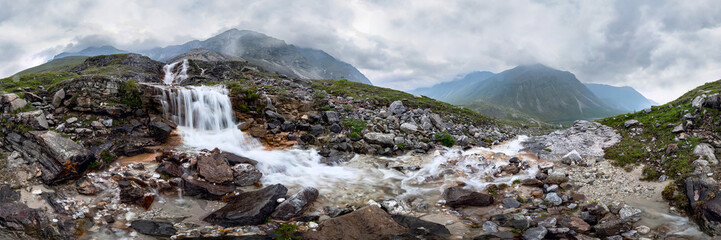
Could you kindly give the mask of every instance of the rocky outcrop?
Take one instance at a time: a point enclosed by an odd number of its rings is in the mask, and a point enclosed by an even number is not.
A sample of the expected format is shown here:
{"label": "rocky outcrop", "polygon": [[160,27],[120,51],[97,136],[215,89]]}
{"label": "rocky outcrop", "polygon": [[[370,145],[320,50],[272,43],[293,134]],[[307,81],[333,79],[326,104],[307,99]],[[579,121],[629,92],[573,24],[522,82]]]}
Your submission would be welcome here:
{"label": "rocky outcrop", "polygon": [[26,106],[27,105],[27,101],[23,99],[18,97],[19,96],[13,93],[9,93],[7,94],[1,94],[0,97],[0,112],[7,113],[11,113]]}
{"label": "rocky outcrop", "polygon": [[705,231],[717,235],[721,234],[721,194],[719,185],[713,179],[702,176],[690,177],[685,180],[685,194],[689,201],[691,208],[695,214],[697,223]]}
{"label": "rocky outcrop", "polygon": [[325,239],[389,239],[394,236],[408,232],[407,228],[399,224],[387,213],[377,206],[372,205],[364,207],[353,212],[339,217],[329,219],[321,222],[317,232],[308,232],[303,236],[308,239],[322,240]]}
{"label": "rocky outcrop", "polygon": [[[591,122],[580,120],[574,122],[573,126],[568,129],[556,131],[547,135],[534,137],[530,138],[524,145],[525,149],[537,154],[540,158],[554,160],[559,160],[564,156],[575,150],[581,157],[594,160],[603,158],[604,154],[604,149],[618,143],[622,136],[614,129],[596,122]],[[630,122],[629,127],[636,125],[636,122]]]}
{"label": "rocky outcrop", "polygon": [[277,200],[285,196],[287,189],[282,185],[276,184],[257,191],[241,193],[231,198],[225,206],[205,217],[203,221],[213,224],[229,227],[234,226],[255,225],[263,223],[271,214],[279,204]]}
{"label": "rocky outcrop", "polygon": [[70,70],[81,75],[97,73],[93,72],[89,73],[85,70],[93,70],[114,67],[99,73],[101,74],[111,74],[115,77],[125,80],[132,79],[141,82],[159,82],[162,77],[162,68],[164,64],[160,62],[152,60],[150,58],[137,54],[131,53],[128,54],[102,55],[88,58],[81,64]]}
{"label": "rocky outcrop", "polygon": [[140,90],[135,82],[128,80],[94,75],[92,76],[85,76],[63,83],[65,95],[62,105],[76,111],[83,112],[107,114],[113,116],[123,116],[127,114],[134,114],[136,109],[142,106],[141,94]]}

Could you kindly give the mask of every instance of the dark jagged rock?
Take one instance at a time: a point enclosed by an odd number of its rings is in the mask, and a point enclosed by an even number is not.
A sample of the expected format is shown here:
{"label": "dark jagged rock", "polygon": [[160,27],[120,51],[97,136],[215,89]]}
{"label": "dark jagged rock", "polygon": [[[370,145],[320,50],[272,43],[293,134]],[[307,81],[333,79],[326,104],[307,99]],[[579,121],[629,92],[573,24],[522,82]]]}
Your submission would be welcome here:
{"label": "dark jagged rock", "polygon": [[169,237],[173,235],[177,232],[172,223],[168,222],[155,221],[143,220],[139,220],[131,222],[131,227],[136,231],[142,234],[153,236]]}
{"label": "dark jagged rock", "polygon": [[141,82],[159,82],[160,80],[159,76],[162,76],[162,68],[164,64],[160,62],[151,60],[150,58],[137,54],[132,53],[128,54],[104,55],[87,58],[85,62],[71,69],[71,71],[81,74],[87,69],[100,68],[114,65],[119,67],[122,66],[129,70],[118,73],[116,77],[119,77],[123,79],[132,79]]}
{"label": "dark jagged rock", "polygon": [[147,184],[146,184],[139,180],[131,178],[123,178],[118,181],[118,185],[120,189],[120,201],[123,203],[129,203],[136,204],[146,209],[149,209],[153,202],[155,197],[148,188]]}
{"label": "dark jagged rock", "polygon": [[20,152],[25,157],[29,159],[37,159],[41,169],[43,182],[50,184],[54,184],[69,179],[75,178],[80,176],[94,159],[93,153],[71,140],[62,136],[54,131],[32,131],[25,135],[20,135],[13,132],[8,133],[5,138],[8,147],[13,150]]}
{"label": "dark jagged rock", "polygon": [[227,205],[205,217],[203,220],[209,223],[219,225],[226,227],[236,226],[253,225],[261,224],[268,218],[278,205],[277,199],[285,196],[287,189],[282,185],[276,184],[257,191],[249,192],[245,192],[231,198]]}
{"label": "dark jagged rock", "polygon": [[392,215],[392,218],[399,224],[409,229],[411,235],[418,236],[413,239],[448,239],[451,234],[449,230],[444,226],[440,224],[426,221],[420,219],[416,217],[401,215]]}
{"label": "dark jagged rock", "polygon": [[221,152],[213,156],[216,158],[221,158],[226,160],[230,165],[234,165],[242,163],[245,163],[250,164],[255,166],[258,162],[249,158],[240,156],[227,152]]}
{"label": "dark jagged rock", "polygon": [[204,199],[215,200],[219,199],[224,196],[236,190],[235,186],[231,184],[225,185],[218,185],[214,184],[188,176],[189,177],[183,177],[183,195],[188,196],[192,196]]}
{"label": "dark jagged rock", "polygon": [[20,193],[14,190],[8,185],[4,185],[0,186],[0,203],[6,203],[15,202],[19,200],[20,198]]}
{"label": "dark jagged rock", "polygon": [[234,165],[232,168],[234,178],[233,183],[239,186],[249,186],[255,184],[253,183],[259,182],[262,176],[262,173],[252,165],[244,163]]}
{"label": "dark jagged rock", "polygon": [[98,187],[93,183],[86,177],[82,177],[76,181],[76,189],[80,194],[87,195],[94,195],[98,193],[99,191]]}
{"label": "dark jagged rock", "polygon": [[469,190],[464,189],[460,187],[451,187],[446,189],[443,193],[443,197],[446,201],[446,205],[453,207],[462,206],[488,206],[493,204],[494,200],[490,195]]}
{"label": "dark jagged rock", "polygon": [[696,220],[704,231],[710,232],[716,234],[721,233],[721,196],[719,186],[715,182],[704,177],[690,177],[685,180],[686,195],[689,200],[691,208],[695,214]]}
{"label": "dark jagged rock", "polygon": [[316,200],[319,194],[318,190],[312,187],[308,187],[303,189],[286,200],[278,205],[274,212],[271,214],[271,218],[282,220],[288,220],[301,214]]}
{"label": "dark jagged rock", "polygon": [[544,239],[547,233],[548,232],[546,228],[542,226],[538,226],[538,227],[529,228],[523,232],[522,237],[525,240],[539,240]]}
{"label": "dark jagged rock", "polygon": [[606,237],[611,236],[618,235],[622,233],[626,232],[632,229],[632,225],[627,222],[620,219],[611,219],[600,223],[594,226],[593,228],[598,236]]}
{"label": "dark jagged rock", "polygon": [[308,232],[303,236],[308,239],[314,239],[318,240],[329,239],[388,239],[396,235],[407,233],[408,229],[399,224],[387,213],[377,206],[372,205],[364,207],[353,212],[342,216],[326,220],[320,223],[319,230],[315,232]]}

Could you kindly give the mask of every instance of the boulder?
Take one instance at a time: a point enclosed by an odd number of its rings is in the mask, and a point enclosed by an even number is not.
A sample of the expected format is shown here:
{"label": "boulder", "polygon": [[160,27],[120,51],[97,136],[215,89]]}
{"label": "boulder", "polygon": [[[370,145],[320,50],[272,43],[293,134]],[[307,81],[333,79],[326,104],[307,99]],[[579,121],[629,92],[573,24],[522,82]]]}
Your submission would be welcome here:
{"label": "boulder", "polygon": [[55,108],[59,108],[62,104],[64,100],[66,95],[64,89],[59,89],[61,90],[56,91],[54,95],[53,94],[52,104]]}
{"label": "boulder", "polygon": [[275,184],[257,191],[241,193],[231,198],[225,206],[205,217],[203,221],[213,224],[228,227],[263,224],[279,204],[277,200],[285,196],[287,190],[282,184]]}
{"label": "boulder", "polygon": [[305,232],[304,238],[315,240],[336,239],[389,239],[394,236],[409,232],[408,229],[398,223],[387,213],[379,207],[374,205],[370,205],[357,210],[351,213],[321,222],[318,231],[314,232]]}
{"label": "boulder", "polygon": [[33,111],[23,112],[17,114],[16,116],[18,120],[24,124],[28,125],[32,127],[36,130],[45,130],[49,129],[49,126],[45,115],[42,110],[37,110]]}
{"label": "boulder", "polygon": [[94,195],[98,193],[99,191],[98,187],[89,179],[86,177],[82,177],[76,181],[76,189],[80,194],[85,195]]}
{"label": "boulder", "polygon": [[306,187],[281,203],[278,206],[275,210],[271,215],[271,218],[287,221],[294,217],[298,216],[304,212],[317,198],[319,194],[318,190],[314,188],[310,187]]}
{"label": "boulder", "polygon": [[221,152],[217,148],[213,150],[213,157],[216,158],[223,159],[231,165],[234,165],[244,163],[250,164],[255,166],[257,163],[257,161],[251,159],[246,157],[239,156],[229,152]]}
{"label": "boulder", "polygon": [[713,235],[721,234],[721,192],[717,183],[712,179],[704,177],[693,176],[695,177],[690,177],[685,180],[686,196],[689,200],[690,206],[696,221],[698,223],[702,230]]}
{"label": "boulder", "polygon": [[490,195],[469,190],[458,187],[452,187],[445,189],[442,195],[446,201],[446,205],[453,207],[462,206],[488,206],[494,203],[493,199]]}
{"label": "boulder", "polygon": [[418,131],[418,126],[412,123],[407,122],[402,124],[401,123],[400,130],[401,130],[406,133],[414,133]]}
{"label": "boulder", "polygon": [[157,172],[161,174],[165,174],[171,177],[180,177],[183,175],[183,171],[181,167],[176,163],[171,161],[164,161],[156,168],[156,172]]}
{"label": "boulder", "polygon": [[554,206],[558,206],[562,204],[563,201],[561,197],[559,197],[557,193],[553,192],[549,193],[548,193],[544,199],[546,201],[554,205]]}
{"label": "boulder", "polygon": [[483,223],[482,228],[483,231],[488,232],[494,233],[499,231],[498,226],[499,225],[492,221],[487,221]]}
{"label": "boulder", "polygon": [[403,104],[402,101],[395,101],[391,103],[388,109],[389,109],[389,111],[396,115],[398,115],[403,113],[408,110],[407,109]]}
{"label": "boulder", "polygon": [[50,184],[56,183],[68,179],[80,176],[94,158],[92,153],[75,142],[69,139],[64,137],[53,131],[47,131],[43,132],[32,132],[35,136],[37,143],[40,147],[40,153],[36,157],[41,166],[42,178],[45,183]]}
{"label": "boulder", "polygon": [[637,120],[628,120],[624,122],[624,126],[625,128],[629,128],[635,126],[637,126],[641,123]]}
{"label": "boulder", "polygon": [[594,226],[593,228],[598,236],[605,237],[614,236],[628,231],[632,229],[632,226],[627,222],[620,219],[611,219],[600,223]]}
{"label": "boulder", "polygon": [[537,226],[539,227],[535,227],[527,229],[523,232],[522,237],[525,240],[539,240],[544,239],[544,238],[548,232],[546,228],[542,226]]}
{"label": "boulder", "polygon": [[233,174],[234,180],[233,178],[234,183],[238,186],[249,186],[255,184],[253,183],[259,182],[262,176],[262,173],[252,165],[246,163],[242,163],[236,165],[232,167]]}
{"label": "boulder", "polygon": [[224,196],[235,191],[236,188],[235,185],[218,185],[214,184],[188,176],[189,177],[183,177],[183,195],[188,196],[192,196],[204,199],[215,200],[219,199]]}
{"label": "boulder", "polygon": [[576,164],[579,165],[585,165],[585,164],[584,160],[576,150],[572,150],[572,151],[565,155],[561,158],[561,162],[568,165]]}
{"label": "boulder", "polygon": [[430,118],[432,123],[437,129],[441,131],[445,131],[446,129],[445,124],[442,119],[438,114],[430,114]]}
{"label": "boulder", "polygon": [[49,239],[56,236],[51,235],[48,228],[46,228],[49,223],[47,219],[44,217],[44,213],[42,210],[29,208],[27,205],[17,202],[10,203],[0,203],[0,226],[6,230],[17,231],[23,231],[33,235],[40,235],[42,238]]}
{"label": "boulder", "polygon": [[385,146],[392,146],[394,145],[394,141],[395,135],[375,132],[370,132],[365,134],[364,133],[364,138],[368,143],[379,144]]}
{"label": "boulder", "polygon": [[330,124],[337,123],[340,121],[338,112],[332,111],[325,111],[323,112],[322,113],[322,118],[326,123]]}
{"label": "boulder", "polygon": [[118,185],[120,190],[119,197],[121,203],[136,204],[148,210],[152,204],[154,200],[154,196],[148,188],[148,185],[141,181],[136,179],[130,178],[123,178],[118,181]]}
{"label": "boulder", "polygon": [[216,158],[209,156],[201,156],[198,160],[197,164],[198,174],[206,180],[213,183],[222,183],[229,182],[233,180],[233,172],[228,163],[224,159]]}
{"label": "boulder", "polygon": [[701,108],[703,106],[706,99],[706,96],[704,95],[699,95],[694,98],[691,103],[693,108]]}
{"label": "boulder", "polygon": [[165,237],[169,237],[175,234],[177,231],[171,222],[154,221],[146,220],[139,220],[131,222],[131,227],[136,231],[142,234],[153,236]]}
{"label": "boulder", "polygon": [[167,124],[162,122],[157,121],[155,122],[151,122],[148,126],[149,131],[150,129],[150,135],[155,139],[161,142],[165,142],[165,141],[170,135],[172,131],[172,128],[168,125]]}
{"label": "boulder", "polygon": [[680,133],[685,131],[685,128],[683,124],[680,124],[676,126],[672,129],[672,133]]}
{"label": "boulder", "polygon": [[451,234],[449,230],[443,225],[436,223],[425,221],[419,218],[410,216],[400,215],[392,215],[392,218],[399,224],[409,229],[411,235],[417,236],[416,239],[448,239]]}
{"label": "boulder", "polygon": [[694,148],[693,153],[699,156],[700,156],[701,159],[706,160],[712,165],[717,165],[718,161],[715,155],[715,153],[714,149],[710,144],[706,143],[700,143]]}
{"label": "boulder", "polygon": [[626,221],[635,222],[639,221],[641,218],[642,211],[639,209],[626,205],[624,205],[619,211],[619,216],[622,220]]}
{"label": "boulder", "polygon": [[591,227],[587,222],[580,218],[573,216],[565,216],[567,217],[562,217],[558,219],[558,223],[559,225],[570,229],[575,231],[579,233],[583,233],[588,231],[592,228]]}
{"label": "boulder", "polygon": [[0,94],[0,110],[2,110],[2,112],[13,112],[26,106],[27,105],[27,101],[23,99],[18,97],[16,94],[12,93],[7,93],[9,94]]}
{"label": "boulder", "polygon": [[503,206],[506,208],[511,209],[520,207],[521,203],[514,198],[504,198],[502,201]]}
{"label": "boulder", "polygon": [[718,93],[708,96],[707,98],[703,104],[704,107],[717,109],[721,109],[721,95]]}

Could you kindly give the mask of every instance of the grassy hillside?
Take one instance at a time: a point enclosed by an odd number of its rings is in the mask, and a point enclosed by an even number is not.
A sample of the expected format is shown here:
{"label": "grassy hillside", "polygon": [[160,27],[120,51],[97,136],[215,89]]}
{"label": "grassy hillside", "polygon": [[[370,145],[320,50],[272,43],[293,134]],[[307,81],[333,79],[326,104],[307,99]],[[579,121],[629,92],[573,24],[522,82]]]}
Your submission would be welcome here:
{"label": "grassy hillside", "polygon": [[477,101],[469,104],[461,105],[459,106],[470,109],[485,115],[491,117],[516,125],[523,125],[537,127],[551,127],[550,124],[540,121],[530,116],[515,109],[508,107],[501,106],[488,103],[481,101]]}
{"label": "grassy hillside", "polygon": [[388,105],[392,102],[398,100],[403,100],[404,105],[409,107],[422,109],[429,108],[434,112],[448,117],[452,116],[457,120],[466,123],[471,123],[478,126],[497,123],[498,122],[494,119],[466,108],[454,106],[450,104],[438,101],[425,96],[417,97],[411,94],[396,90],[385,88],[344,80],[313,80],[312,85],[313,89],[323,90],[334,95],[352,97],[355,99],[367,99],[374,101],[381,105]]}
{"label": "grassy hillside", "polygon": [[88,57],[82,56],[71,56],[62,58],[58,59],[55,59],[51,61],[22,71],[15,74],[16,75],[22,75],[40,73],[60,71],[65,71],[74,67],[84,62]]}

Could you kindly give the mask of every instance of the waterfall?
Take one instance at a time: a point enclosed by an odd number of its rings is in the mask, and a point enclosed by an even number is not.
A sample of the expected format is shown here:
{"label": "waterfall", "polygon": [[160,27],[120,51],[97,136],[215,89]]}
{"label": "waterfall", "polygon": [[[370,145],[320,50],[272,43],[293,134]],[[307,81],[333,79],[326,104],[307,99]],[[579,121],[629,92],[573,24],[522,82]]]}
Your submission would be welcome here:
{"label": "waterfall", "polygon": [[[184,80],[188,78],[187,72],[188,66],[188,60],[184,58],[184,60],[165,65],[163,68],[164,74],[163,83],[166,85],[172,85],[177,82]],[[174,70],[179,63],[181,63],[180,69]]]}
{"label": "waterfall", "polygon": [[220,131],[236,126],[230,100],[227,94],[227,90],[221,86],[191,86],[187,87],[171,87],[163,88],[162,102],[165,117],[171,120],[180,126],[207,131]]}

